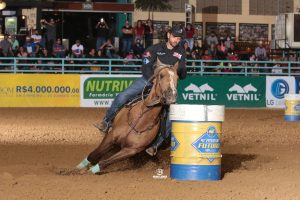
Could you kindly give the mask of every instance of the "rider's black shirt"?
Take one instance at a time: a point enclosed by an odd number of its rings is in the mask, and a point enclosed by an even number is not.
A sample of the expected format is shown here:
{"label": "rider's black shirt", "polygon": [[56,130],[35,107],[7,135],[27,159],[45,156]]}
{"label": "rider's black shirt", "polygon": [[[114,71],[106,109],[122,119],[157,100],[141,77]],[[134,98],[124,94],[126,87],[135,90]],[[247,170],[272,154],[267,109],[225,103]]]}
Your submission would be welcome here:
{"label": "rider's black shirt", "polygon": [[179,64],[177,72],[180,80],[185,78],[187,73],[185,61],[186,57],[184,46],[180,45],[175,46],[172,50],[168,49],[165,42],[162,43],[159,43],[152,46],[151,46],[145,50],[143,57],[142,73],[146,80],[148,80],[154,73],[155,62],[157,61],[157,57],[163,64],[171,65],[175,65],[178,60]]}

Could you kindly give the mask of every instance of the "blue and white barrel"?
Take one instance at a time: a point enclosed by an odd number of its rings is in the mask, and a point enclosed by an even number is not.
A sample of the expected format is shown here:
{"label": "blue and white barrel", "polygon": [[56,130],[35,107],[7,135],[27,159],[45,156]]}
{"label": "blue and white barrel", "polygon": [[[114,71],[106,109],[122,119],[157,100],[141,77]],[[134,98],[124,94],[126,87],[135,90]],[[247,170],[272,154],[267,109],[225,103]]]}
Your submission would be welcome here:
{"label": "blue and white barrel", "polygon": [[285,118],[284,116],[285,121],[299,121],[300,119],[300,94],[285,94]]}
{"label": "blue and white barrel", "polygon": [[171,154],[170,178],[178,180],[221,180],[221,135],[222,123],[224,120],[224,105],[199,105],[177,104],[170,105],[170,119],[172,123]]}

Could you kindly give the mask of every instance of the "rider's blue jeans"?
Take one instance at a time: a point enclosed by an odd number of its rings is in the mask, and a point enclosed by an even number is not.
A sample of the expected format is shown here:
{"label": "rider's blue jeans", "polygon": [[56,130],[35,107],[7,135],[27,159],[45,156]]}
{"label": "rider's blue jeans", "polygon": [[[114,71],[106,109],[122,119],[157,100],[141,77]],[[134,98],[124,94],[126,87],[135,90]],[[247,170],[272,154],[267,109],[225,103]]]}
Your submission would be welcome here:
{"label": "rider's blue jeans", "polygon": [[109,122],[111,122],[114,118],[116,114],[120,109],[122,106],[126,104],[129,100],[134,98],[138,95],[141,94],[144,88],[147,84],[150,85],[144,77],[139,77],[141,78],[136,79],[127,89],[117,95],[117,96],[112,103],[111,107],[107,110],[106,115],[104,118],[104,121]]}
{"label": "rider's blue jeans", "polygon": [[[170,136],[171,132],[171,121],[169,119],[169,114],[167,114],[166,125],[166,130],[165,128],[166,133],[162,133],[161,132],[158,136],[152,145],[152,146],[157,148],[161,146],[164,140],[168,138]],[[164,134],[164,136],[162,135]]]}

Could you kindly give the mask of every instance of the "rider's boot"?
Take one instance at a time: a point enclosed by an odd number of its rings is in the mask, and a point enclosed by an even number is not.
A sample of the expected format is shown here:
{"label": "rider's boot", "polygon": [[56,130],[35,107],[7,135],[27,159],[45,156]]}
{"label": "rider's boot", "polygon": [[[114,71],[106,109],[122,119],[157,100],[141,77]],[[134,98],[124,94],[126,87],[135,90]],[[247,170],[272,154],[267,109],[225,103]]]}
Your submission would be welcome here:
{"label": "rider's boot", "polygon": [[104,119],[103,121],[95,123],[94,126],[99,129],[100,132],[104,134],[106,134],[111,126],[111,122],[108,122]]}
{"label": "rider's boot", "polygon": [[145,150],[147,154],[151,156],[155,156],[157,153],[157,148],[159,148],[155,145],[149,147]]}
{"label": "rider's boot", "polygon": [[157,153],[158,149],[162,144],[165,138],[160,134],[150,147],[149,147],[145,150],[147,154],[149,154],[151,156],[155,156]]}

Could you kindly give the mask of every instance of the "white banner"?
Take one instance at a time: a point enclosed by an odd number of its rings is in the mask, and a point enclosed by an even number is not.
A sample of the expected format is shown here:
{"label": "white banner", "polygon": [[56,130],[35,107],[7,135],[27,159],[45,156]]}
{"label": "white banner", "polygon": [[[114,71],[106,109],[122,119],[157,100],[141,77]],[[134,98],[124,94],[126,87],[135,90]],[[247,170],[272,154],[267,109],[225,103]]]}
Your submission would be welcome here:
{"label": "white banner", "polygon": [[285,102],[284,95],[287,94],[295,94],[296,92],[295,81],[295,77],[290,77],[282,76],[278,77],[272,76],[267,76],[266,79],[266,106],[272,108],[285,108]]}
{"label": "white banner", "polygon": [[123,91],[132,84],[135,79],[141,76],[133,75],[80,75],[80,107],[109,107],[114,99],[119,93]]}

